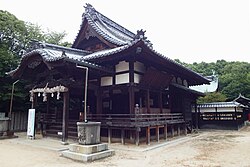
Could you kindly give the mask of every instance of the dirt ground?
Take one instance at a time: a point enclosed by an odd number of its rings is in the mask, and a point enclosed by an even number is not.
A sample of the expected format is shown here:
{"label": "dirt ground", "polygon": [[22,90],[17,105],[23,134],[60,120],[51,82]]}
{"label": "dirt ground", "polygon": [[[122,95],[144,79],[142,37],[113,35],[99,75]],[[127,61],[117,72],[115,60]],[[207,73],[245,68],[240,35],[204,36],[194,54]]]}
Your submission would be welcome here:
{"label": "dirt ground", "polygon": [[66,167],[80,167],[84,166],[93,167],[99,167],[103,166],[116,167],[138,166],[145,167],[192,167],[217,167],[221,166],[226,167],[250,167],[250,125],[238,131],[224,131],[220,130],[212,131],[200,131],[199,133],[169,141],[163,141],[159,144],[152,143],[151,146],[143,145],[137,147],[134,145],[128,145],[123,146],[119,144],[112,144],[109,146],[115,150],[115,155],[111,157],[93,162],[89,163],[81,163],[64,158],[60,156],[60,151],[63,147],[58,140],[50,139],[41,139],[31,140],[21,137],[14,139],[0,140],[0,166],[3,167]]}

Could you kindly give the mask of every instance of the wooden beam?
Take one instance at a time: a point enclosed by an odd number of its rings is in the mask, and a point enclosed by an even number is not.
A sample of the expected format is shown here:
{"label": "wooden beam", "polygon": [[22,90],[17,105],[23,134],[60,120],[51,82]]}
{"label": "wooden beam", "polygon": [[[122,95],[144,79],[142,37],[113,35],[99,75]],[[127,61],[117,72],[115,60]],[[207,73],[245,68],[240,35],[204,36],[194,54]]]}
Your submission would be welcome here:
{"label": "wooden beam", "polygon": [[62,129],[62,142],[67,142],[68,136],[68,123],[69,107],[69,92],[65,92],[64,94],[63,92],[63,114]]}

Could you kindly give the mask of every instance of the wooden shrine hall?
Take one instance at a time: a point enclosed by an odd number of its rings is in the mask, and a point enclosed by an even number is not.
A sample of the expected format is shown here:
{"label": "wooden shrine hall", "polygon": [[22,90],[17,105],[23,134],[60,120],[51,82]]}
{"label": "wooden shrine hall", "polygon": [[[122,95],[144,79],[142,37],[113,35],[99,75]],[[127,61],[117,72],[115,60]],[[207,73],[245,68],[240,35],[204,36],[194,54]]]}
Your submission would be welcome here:
{"label": "wooden shrine hall", "polygon": [[[29,81],[31,107],[36,109],[37,117],[37,122],[42,130],[44,135],[60,137],[64,142],[69,138],[77,138],[76,122],[83,121],[83,104],[87,103],[87,121],[101,121],[101,135],[103,141],[124,143],[128,142],[138,144],[143,141],[149,144],[152,139],[158,141],[162,138],[165,139],[169,136],[185,134],[192,128],[192,116],[191,105],[196,104],[196,99],[203,94],[188,88],[191,86],[210,83],[208,79],[193,71],[179,64],[154,50],[152,44],[145,36],[145,31],[141,30],[135,34],[108,18],[94,9],[90,4],[86,4],[85,11],[82,17],[82,24],[75,40],[71,48],[40,42],[34,42],[32,49],[24,55],[17,69],[10,72],[10,75],[15,79],[21,79]],[[87,92],[84,91],[85,83],[87,77]],[[87,97],[85,102],[84,99],[85,93]]]}

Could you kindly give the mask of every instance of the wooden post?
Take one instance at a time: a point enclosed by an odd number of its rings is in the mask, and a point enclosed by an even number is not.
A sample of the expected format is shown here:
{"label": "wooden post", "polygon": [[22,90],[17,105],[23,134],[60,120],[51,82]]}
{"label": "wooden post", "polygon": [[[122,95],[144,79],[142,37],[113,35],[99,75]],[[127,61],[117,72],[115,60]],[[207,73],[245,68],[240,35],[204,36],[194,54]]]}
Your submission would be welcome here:
{"label": "wooden post", "polygon": [[198,129],[198,115],[197,108],[197,104],[195,102],[195,128]]}
{"label": "wooden post", "polygon": [[125,130],[123,129],[121,129],[121,142],[124,146],[125,142],[125,138],[123,137],[125,137],[124,133],[125,135]]}
{"label": "wooden post", "polygon": [[159,103],[160,113],[163,113],[163,109],[162,96],[162,92],[159,92]]}
{"label": "wooden post", "polygon": [[175,134],[174,129],[174,125],[172,125],[171,128],[171,136],[174,137],[174,132]]}
{"label": "wooden post", "polygon": [[135,99],[134,90],[134,86],[130,85],[129,88],[129,102],[130,110],[130,114],[135,114],[135,108],[134,110],[135,104]]}
{"label": "wooden post", "polygon": [[156,141],[159,142],[159,126],[156,126]]}
{"label": "wooden post", "polygon": [[68,136],[68,122],[69,106],[69,92],[64,92],[63,95],[63,115],[62,130],[62,141],[63,143],[67,142]]}
{"label": "wooden post", "polygon": [[133,141],[133,131],[132,130],[128,131],[131,133],[129,133],[130,135],[130,141]]}
{"label": "wooden post", "polygon": [[234,107],[235,111],[235,120],[237,131],[239,128],[237,116],[237,109],[238,108]]}
{"label": "wooden post", "polygon": [[187,135],[187,128],[185,122],[183,125],[184,135]]}
{"label": "wooden post", "polygon": [[147,113],[151,113],[150,110],[150,92],[148,88],[147,90],[146,99],[146,103],[147,107],[146,105],[147,109]]}
{"label": "wooden post", "polygon": [[139,146],[140,138],[139,140],[139,135],[140,129],[138,127],[136,130],[136,142],[135,142],[137,146]]}
{"label": "wooden post", "polygon": [[151,138],[150,131],[150,127],[147,127],[146,130],[146,142],[149,146],[150,144],[150,136]]}
{"label": "wooden post", "polygon": [[178,125],[177,129],[178,127],[177,132],[178,136],[182,135],[181,134],[181,131],[180,126],[182,125]]}
{"label": "wooden post", "polygon": [[49,114],[50,102],[50,96],[48,94],[47,98],[46,111],[47,114]]}
{"label": "wooden post", "polygon": [[108,143],[111,144],[112,140],[112,129],[110,128],[108,128]]}
{"label": "wooden post", "polygon": [[164,139],[167,140],[167,124],[165,124],[164,127]]}

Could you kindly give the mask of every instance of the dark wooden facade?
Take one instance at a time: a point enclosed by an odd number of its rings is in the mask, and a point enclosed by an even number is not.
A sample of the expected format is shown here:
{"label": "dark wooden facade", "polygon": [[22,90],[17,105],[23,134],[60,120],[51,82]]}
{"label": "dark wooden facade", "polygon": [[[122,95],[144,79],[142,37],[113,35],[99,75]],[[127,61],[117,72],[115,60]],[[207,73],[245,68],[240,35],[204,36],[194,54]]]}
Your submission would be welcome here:
{"label": "dark wooden facade", "polygon": [[[153,50],[152,45],[145,36],[145,32],[141,30],[134,34],[106,17],[94,9],[91,5],[87,4],[82,23],[81,28],[71,48],[67,48],[50,44],[46,44],[38,42],[31,51],[24,56],[19,67],[10,73],[15,78],[25,79],[31,81],[30,85],[32,106],[37,109],[41,116],[40,118],[43,128],[47,135],[59,132],[62,132],[62,138],[64,142],[69,137],[76,136],[76,122],[82,119],[84,93],[85,74],[85,70],[76,66],[83,66],[89,68],[87,107],[88,105],[88,121],[102,121],[102,135],[110,142],[116,138],[120,138],[122,143],[129,141],[139,144],[140,138],[150,144],[151,135],[154,135],[157,141],[162,137],[167,138],[167,134],[176,135],[181,133],[186,133],[186,123],[192,125],[191,104],[195,104],[197,97],[202,94],[187,88],[192,85],[197,85],[209,82],[206,78],[184,67]],[[64,91],[58,90],[60,85],[66,89]]]}

